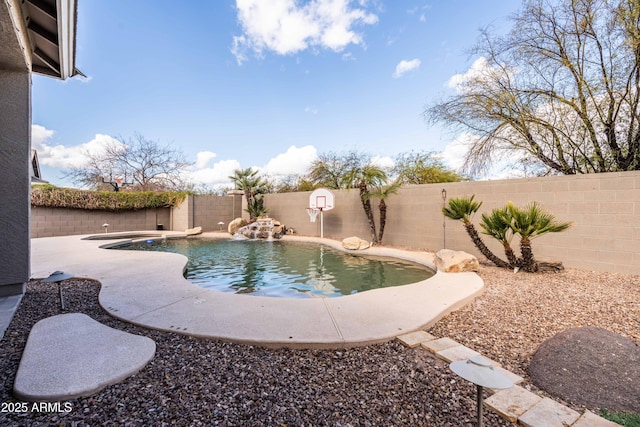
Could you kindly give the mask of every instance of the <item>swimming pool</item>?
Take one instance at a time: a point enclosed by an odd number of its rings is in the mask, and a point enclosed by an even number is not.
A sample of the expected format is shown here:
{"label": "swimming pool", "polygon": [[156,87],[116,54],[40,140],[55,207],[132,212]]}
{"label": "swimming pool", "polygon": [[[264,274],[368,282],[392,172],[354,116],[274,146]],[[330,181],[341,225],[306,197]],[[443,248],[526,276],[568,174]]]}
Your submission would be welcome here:
{"label": "swimming pool", "polygon": [[171,252],[184,255],[189,259],[184,276],[191,282],[201,287],[223,292],[274,297],[299,298],[318,296],[335,297],[363,292],[372,289],[404,285],[421,281],[431,277],[435,272],[421,264],[390,258],[362,256],[341,252],[323,245],[296,242],[239,240],[228,240],[190,238],[186,239],[151,239],[117,247],[117,249]]}

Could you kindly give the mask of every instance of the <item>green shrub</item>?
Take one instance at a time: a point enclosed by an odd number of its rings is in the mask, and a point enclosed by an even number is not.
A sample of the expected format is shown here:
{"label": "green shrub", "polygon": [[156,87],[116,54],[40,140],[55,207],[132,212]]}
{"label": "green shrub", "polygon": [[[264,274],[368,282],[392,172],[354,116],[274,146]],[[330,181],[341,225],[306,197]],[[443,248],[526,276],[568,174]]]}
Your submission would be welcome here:
{"label": "green shrub", "polygon": [[35,207],[45,207],[113,211],[128,211],[148,208],[171,207],[178,205],[185,199],[187,192],[159,192],[147,191],[143,192],[113,191],[93,191],[56,187],[52,185],[32,186],[31,193],[31,205]]}
{"label": "green shrub", "polygon": [[616,423],[626,427],[640,427],[640,414],[624,412],[617,412],[605,409],[602,409],[600,415],[604,418],[608,420]]}

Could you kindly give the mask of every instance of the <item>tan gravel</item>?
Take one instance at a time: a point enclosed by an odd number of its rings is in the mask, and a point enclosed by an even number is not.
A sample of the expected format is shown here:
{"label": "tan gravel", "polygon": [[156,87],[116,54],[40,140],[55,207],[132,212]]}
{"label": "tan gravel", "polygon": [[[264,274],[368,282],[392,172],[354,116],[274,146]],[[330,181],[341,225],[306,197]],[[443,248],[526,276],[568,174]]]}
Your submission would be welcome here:
{"label": "tan gravel", "polygon": [[534,352],[543,341],[568,328],[584,326],[597,326],[623,335],[640,343],[640,276],[572,269],[556,273],[516,273],[482,264],[479,273],[486,285],[485,293],[474,302],[440,320],[429,332],[437,336],[447,336],[503,364],[505,368],[528,379],[527,369]]}

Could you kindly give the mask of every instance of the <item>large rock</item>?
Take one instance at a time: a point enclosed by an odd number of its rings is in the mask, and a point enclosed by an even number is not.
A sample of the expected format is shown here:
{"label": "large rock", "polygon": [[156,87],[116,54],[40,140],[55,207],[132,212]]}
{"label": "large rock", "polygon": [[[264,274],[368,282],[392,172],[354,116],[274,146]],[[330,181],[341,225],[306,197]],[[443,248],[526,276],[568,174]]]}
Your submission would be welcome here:
{"label": "large rock", "polygon": [[197,235],[202,233],[202,227],[198,226],[199,227],[196,227],[188,229],[185,230],[185,234],[188,236]]}
{"label": "large rock", "polygon": [[343,239],[342,245],[345,249],[352,250],[357,250],[366,249],[370,247],[370,243],[355,236],[354,236]]}
{"label": "large rock", "polygon": [[248,223],[247,219],[241,218],[235,218],[235,219],[231,221],[228,225],[228,230],[229,234],[234,235],[239,228],[246,226]]}
{"label": "large rock", "polygon": [[476,257],[463,251],[455,251],[447,249],[442,249],[435,254],[434,262],[437,270],[449,273],[458,272],[462,272],[477,271],[479,268],[479,263]]}
{"label": "large rock", "polygon": [[544,390],[566,401],[590,407],[606,408],[613,410],[640,413],[640,348],[634,340],[601,328],[588,326],[568,329],[543,342],[539,347],[533,357],[529,369],[529,373],[534,384]]}

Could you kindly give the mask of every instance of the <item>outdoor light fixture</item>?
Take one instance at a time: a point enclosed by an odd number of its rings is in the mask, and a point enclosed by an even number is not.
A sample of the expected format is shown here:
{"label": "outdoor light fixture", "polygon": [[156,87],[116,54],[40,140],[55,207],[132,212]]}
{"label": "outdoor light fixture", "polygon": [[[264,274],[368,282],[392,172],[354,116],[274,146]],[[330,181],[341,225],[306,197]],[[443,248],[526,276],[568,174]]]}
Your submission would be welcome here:
{"label": "outdoor light fixture", "polygon": [[222,231],[222,227],[223,227],[225,223],[222,221],[218,222],[218,223],[220,231]]}
{"label": "outdoor light fixture", "polygon": [[[446,217],[443,211],[443,249],[446,249]],[[446,200],[447,194],[446,189],[442,188],[441,192],[443,203],[443,210],[446,204]]]}
{"label": "outdoor light fixture", "polygon": [[450,363],[450,369],[455,373],[464,379],[473,383],[477,386],[477,426],[482,427],[483,423],[482,417],[483,391],[483,387],[495,389],[504,389],[512,387],[513,383],[503,374],[494,369],[491,361],[477,354],[466,360],[457,361]]}
{"label": "outdoor light fixture", "polygon": [[54,282],[58,284],[59,293],[59,297],[61,310],[65,311],[64,301],[62,292],[61,281],[74,277],[74,274],[66,273],[62,271],[56,271],[46,278],[42,279],[41,282],[46,283],[50,283]]}
{"label": "outdoor light fixture", "polygon": [[107,232],[108,234],[108,229],[109,225],[108,223],[104,223],[102,226],[104,229],[106,234]]}

